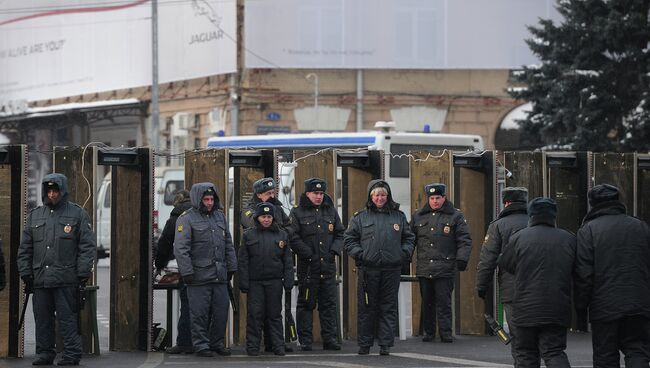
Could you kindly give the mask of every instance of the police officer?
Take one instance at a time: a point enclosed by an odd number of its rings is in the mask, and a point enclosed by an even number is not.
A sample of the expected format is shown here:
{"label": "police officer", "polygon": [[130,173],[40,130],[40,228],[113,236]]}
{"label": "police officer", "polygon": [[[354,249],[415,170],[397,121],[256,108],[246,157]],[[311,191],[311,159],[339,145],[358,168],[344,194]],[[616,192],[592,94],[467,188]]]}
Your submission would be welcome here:
{"label": "police officer", "polygon": [[648,367],[650,358],[650,227],[639,219],[626,215],[626,207],[619,199],[619,189],[606,183],[592,187],[588,194],[591,209],[586,216],[578,234],[575,300],[577,310],[588,310],[592,329],[593,367],[619,367],[620,358],[619,350],[623,353],[626,367]]}
{"label": "police officer", "polygon": [[287,233],[274,222],[275,208],[273,204],[266,202],[261,202],[257,206],[253,216],[256,226],[245,231],[242,238],[242,244],[239,251],[239,287],[242,292],[247,294],[247,310],[246,347],[248,355],[253,356],[259,355],[262,328],[262,323],[267,326],[275,355],[285,356],[283,339],[282,312],[282,297],[283,287],[289,294],[293,286],[294,278],[292,253],[289,246],[289,238]]}
{"label": "police officer", "polygon": [[340,350],[341,346],[337,341],[337,329],[336,306],[337,293],[336,282],[336,256],[340,256],[343,245],[343,234],[345,230],[331,198],[325,193],[327,186],[325,180],[318,178],[311,178],[304,181],[304,191],[299,200],[299,204],[291,210],[290,217],[291,247],[298,256],[297,270],[298,274],[299,291],[296,310],[297,316],[297,329],[302,351],[312,351],[312,340],[313,311],[318,304],[323,350]]}
{"label": "police officer", "polygon": [[[253,183],[253,190],[254,194],[246,206],[242,211],[240,217],[240,222],[244,230],[255,227],[254,214],[256,210],[256,206],[260,203],[265,202],[273,204],[275,209],[274,217],[274,221],[280,228],[285,229],[289,226],[289,218],[285,212],[280,201],[276,197],[276,185],[275,180],[271,177],[267,177],[258,180]],[[270,338],[270,331],[265,325],[263,326],[265,351],[269,352],[273,351],[272,342]],[[285,351],[292,352],[293,350],[288,343],[285,347]]]}
{"label": "police officer", "polygon": [[433,183],[425,186],[425,194],[429,202],[412,215],[411,228],[416,238],[417,253],[416,274],[419,280],[420,290],[423,303],[422,318],[424,333],[423,341],[432,341],[435,335],[436,325],[436,315],[438,322],[438,330],[441,341],[447,343],[453,342],[451,322],[452,317],[451,298],[457,270],[462,272],[466,269],[472,248],[472,242],[468,226],[462,212],[454,207],[452,202],[446,200],[446,185],[441,183]]}
{"label": "police officer", "polygon": [[[224,341],[225,330],[229,311],[229,298],[226,284],[237,269],[235,252],[226,220],[221,208],[215,185],[206,182],[193,185],[190,191],[191,208],[180,215],[176,223],[177,228],[174,243],[174,252],[183,281],[187,285],[193,346],[196,356],[212,357],[214,350],[220,355],[230,355],[230,350],[225,348]],[[212,331],[208,332],[209,322]]]}
{"label": "police officer", "polygon": [[275,209],[275,223],[283,229],[289,226],[289,218],[284,211],[282,207],[282,203],[276,198],[276,187],[275,180],[269,176],[258,180],[254,182],[253,187],[254,195],[241,213],[240,222],[244,229],[255,227],[254,217],[253,217],[258,203],[265,202],[273,204]]}
{"label": "police officer", "polygon": [[540,367],[540,355],[547,367],[570,367],[565,351],[568,327],[571,321],[571,290],[576,250],[576,239],[574,235],[555,226],[557,207],[554,200],[540,197],[532,200],[528,206],[529,225],[511,236],[510,241],[506,246],[499,261],[499,266],[515,275],[512,323],[516,332],[515,346],[517,367]]}
{"label": "police officer", "polygon": [[[480,258],[477,268],[476,287],[478,295],[481,299],[485,299],[493,279],[493,274],[496,268],[498,258],[513,233],[527,226],[528,220],[527,212],[528,190],[522,187],[506,187],[502,192],[504,208],[499,214],[497,219],[490,223],[481,249]],[[501,299],[508,325],[512,327],[512,301],[514,278],[512,274],[499,269],[497,273]],[[515,359],[514,343],[515,333],[511,327],[511,353]]]}
{"label": "police officer", "polygon": [[[176,229],[176,221],[181,214],[192,207],[190,200],[190,193],[186,190],[181,190],[175,195],[174,206],[169,218],[166,222],[158,242],[155,264],[158,274],[167,266],[169,260],[174,259],[173,248],[174,240]],[[193,353],[191,330],[189,312],[189,305],[186,286],[181,280],[179,281],[180,297],[180,314],[177,325],[178,332],[175,346],[165,349],[168,354]]]}
{"label": "police officer", "polygon": [[17,256],[17,265],[20,276],[28,288],[34,290],[33,305],[35,324],[37,358],[32,365],[51,365],[56,355],[55,344],[55,318],[63,340],[63,354],[57,365],[78,365],[81,358],[81,338],[78,324],[79,302],[79,288],[84,287],[87,281],[92,275],[96,253],[96,243],[89,216],[83,208],[68,200],[68,188],[67,179],[63,174],[54,173],[45,176],[42,182],[42,196],[43,204],[30,212],[27,221]]}
{"label": "police officer", "polygon": [[347,253],[355,260],[358,270],[358,291],[357,295],[358,311],[357,329],[358,335],[359,355],[367,355],[377,335],[381,355],[390,355],[390,347],[394,345],[394,332],[397,326],[398,304],[398,293],[402,263],[410,259],[413,249],[414,236],[409,227],[404,213],[399,210],[399,204],[394,202],[388,183],[382,180],[371,180],[368,185],[368,199],[365,208],[354,214],[344,235],[344,242]]}

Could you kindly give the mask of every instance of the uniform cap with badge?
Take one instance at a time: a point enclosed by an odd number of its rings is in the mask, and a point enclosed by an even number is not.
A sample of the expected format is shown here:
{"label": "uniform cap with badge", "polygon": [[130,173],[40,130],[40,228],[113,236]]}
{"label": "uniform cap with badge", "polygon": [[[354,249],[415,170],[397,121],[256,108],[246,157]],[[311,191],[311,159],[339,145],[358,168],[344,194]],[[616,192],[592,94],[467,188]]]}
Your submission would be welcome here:
{"label": "uniform cap with badge", "polygon": [[273,217],[274,217],[274,212],[275,208],[274,205],[268,202],[261,202],[256,205],[255,215],[255,219],[256,218],[263,215],[269,215]]}
{"label": "uniform cap with badge", "polygon": [[425,186],[425,194],[428,196],[426,197],[435,195],[446,196],[446,185],[442,183],[432,183]]}
{"label": "uniform cap with badge", "polygon": [[315,177],[313,177],[304,181],[304,184],[305,192],[325,192],[327,188],[327,184],[326,183],[323,179]]}
{"label": "uniform cap with badge", "polygon": [[52,181],[48,181],[50,182],[47,182],[47,186],[48,190],[50,189],[59,191],[59,185],[56,183]]}
{"label": "uniform cap with badge", "polygon": [[254,182],[253,186],[253,190],[255,194],[258,194],[266,192],[275,189],[275,183],[274,179],[270,177],[266,177],[258,180]]}

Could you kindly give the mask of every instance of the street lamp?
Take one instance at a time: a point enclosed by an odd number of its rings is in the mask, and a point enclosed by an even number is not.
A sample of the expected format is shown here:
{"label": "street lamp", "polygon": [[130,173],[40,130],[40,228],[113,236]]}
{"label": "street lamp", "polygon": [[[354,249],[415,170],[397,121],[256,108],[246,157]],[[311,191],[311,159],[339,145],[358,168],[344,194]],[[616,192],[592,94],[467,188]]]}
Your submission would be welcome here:
{"label": "street lamp", "polygon": [[314,81],[314,109],[316,128],[318,128],[318,108],[319,86],[319,82],[317,74],[313,73],[309,73],[309,74],[305,76],[306,80],[311,81],[312,78]]}

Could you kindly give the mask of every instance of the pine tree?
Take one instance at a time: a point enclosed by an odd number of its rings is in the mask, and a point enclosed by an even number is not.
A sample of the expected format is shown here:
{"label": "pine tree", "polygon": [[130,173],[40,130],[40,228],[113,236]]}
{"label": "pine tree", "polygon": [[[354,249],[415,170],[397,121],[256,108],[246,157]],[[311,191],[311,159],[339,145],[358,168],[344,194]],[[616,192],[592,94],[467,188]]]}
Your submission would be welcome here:
{"label": "pine tree", "polygon": [[524,84],[526,88],[513,88],[508,91],[512,97],[533,102],[533,109],[525,120],[520,121],[523,145],[556,149],[604,151],[648,151],[650,147],[650,64],[649,52],[650,32],[648,18],[650,0],[558,0],[557,9],[564,19],[558,24],[548,20],[540,20],[539,25],[529,29],[533,37],[527,41],[530,48],[541,61],[540,65],[525,66],[523,70],[514,74],[516,80]]}

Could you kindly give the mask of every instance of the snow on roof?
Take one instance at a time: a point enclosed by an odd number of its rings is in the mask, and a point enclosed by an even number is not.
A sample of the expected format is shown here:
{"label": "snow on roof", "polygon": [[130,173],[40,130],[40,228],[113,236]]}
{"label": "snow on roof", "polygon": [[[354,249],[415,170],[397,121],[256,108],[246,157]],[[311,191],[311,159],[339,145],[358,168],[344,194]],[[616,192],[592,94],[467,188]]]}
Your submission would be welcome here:
{"label": "snow on roof", "polygon": [[512,110],[505,116],[500,125],[500,129],[507,130],[514,130],[519,129],[519,124],[515,121],[524,119],[527,117],[528,113],[532,111],[532,103],[528,103],[524,104],[517,107]]}

